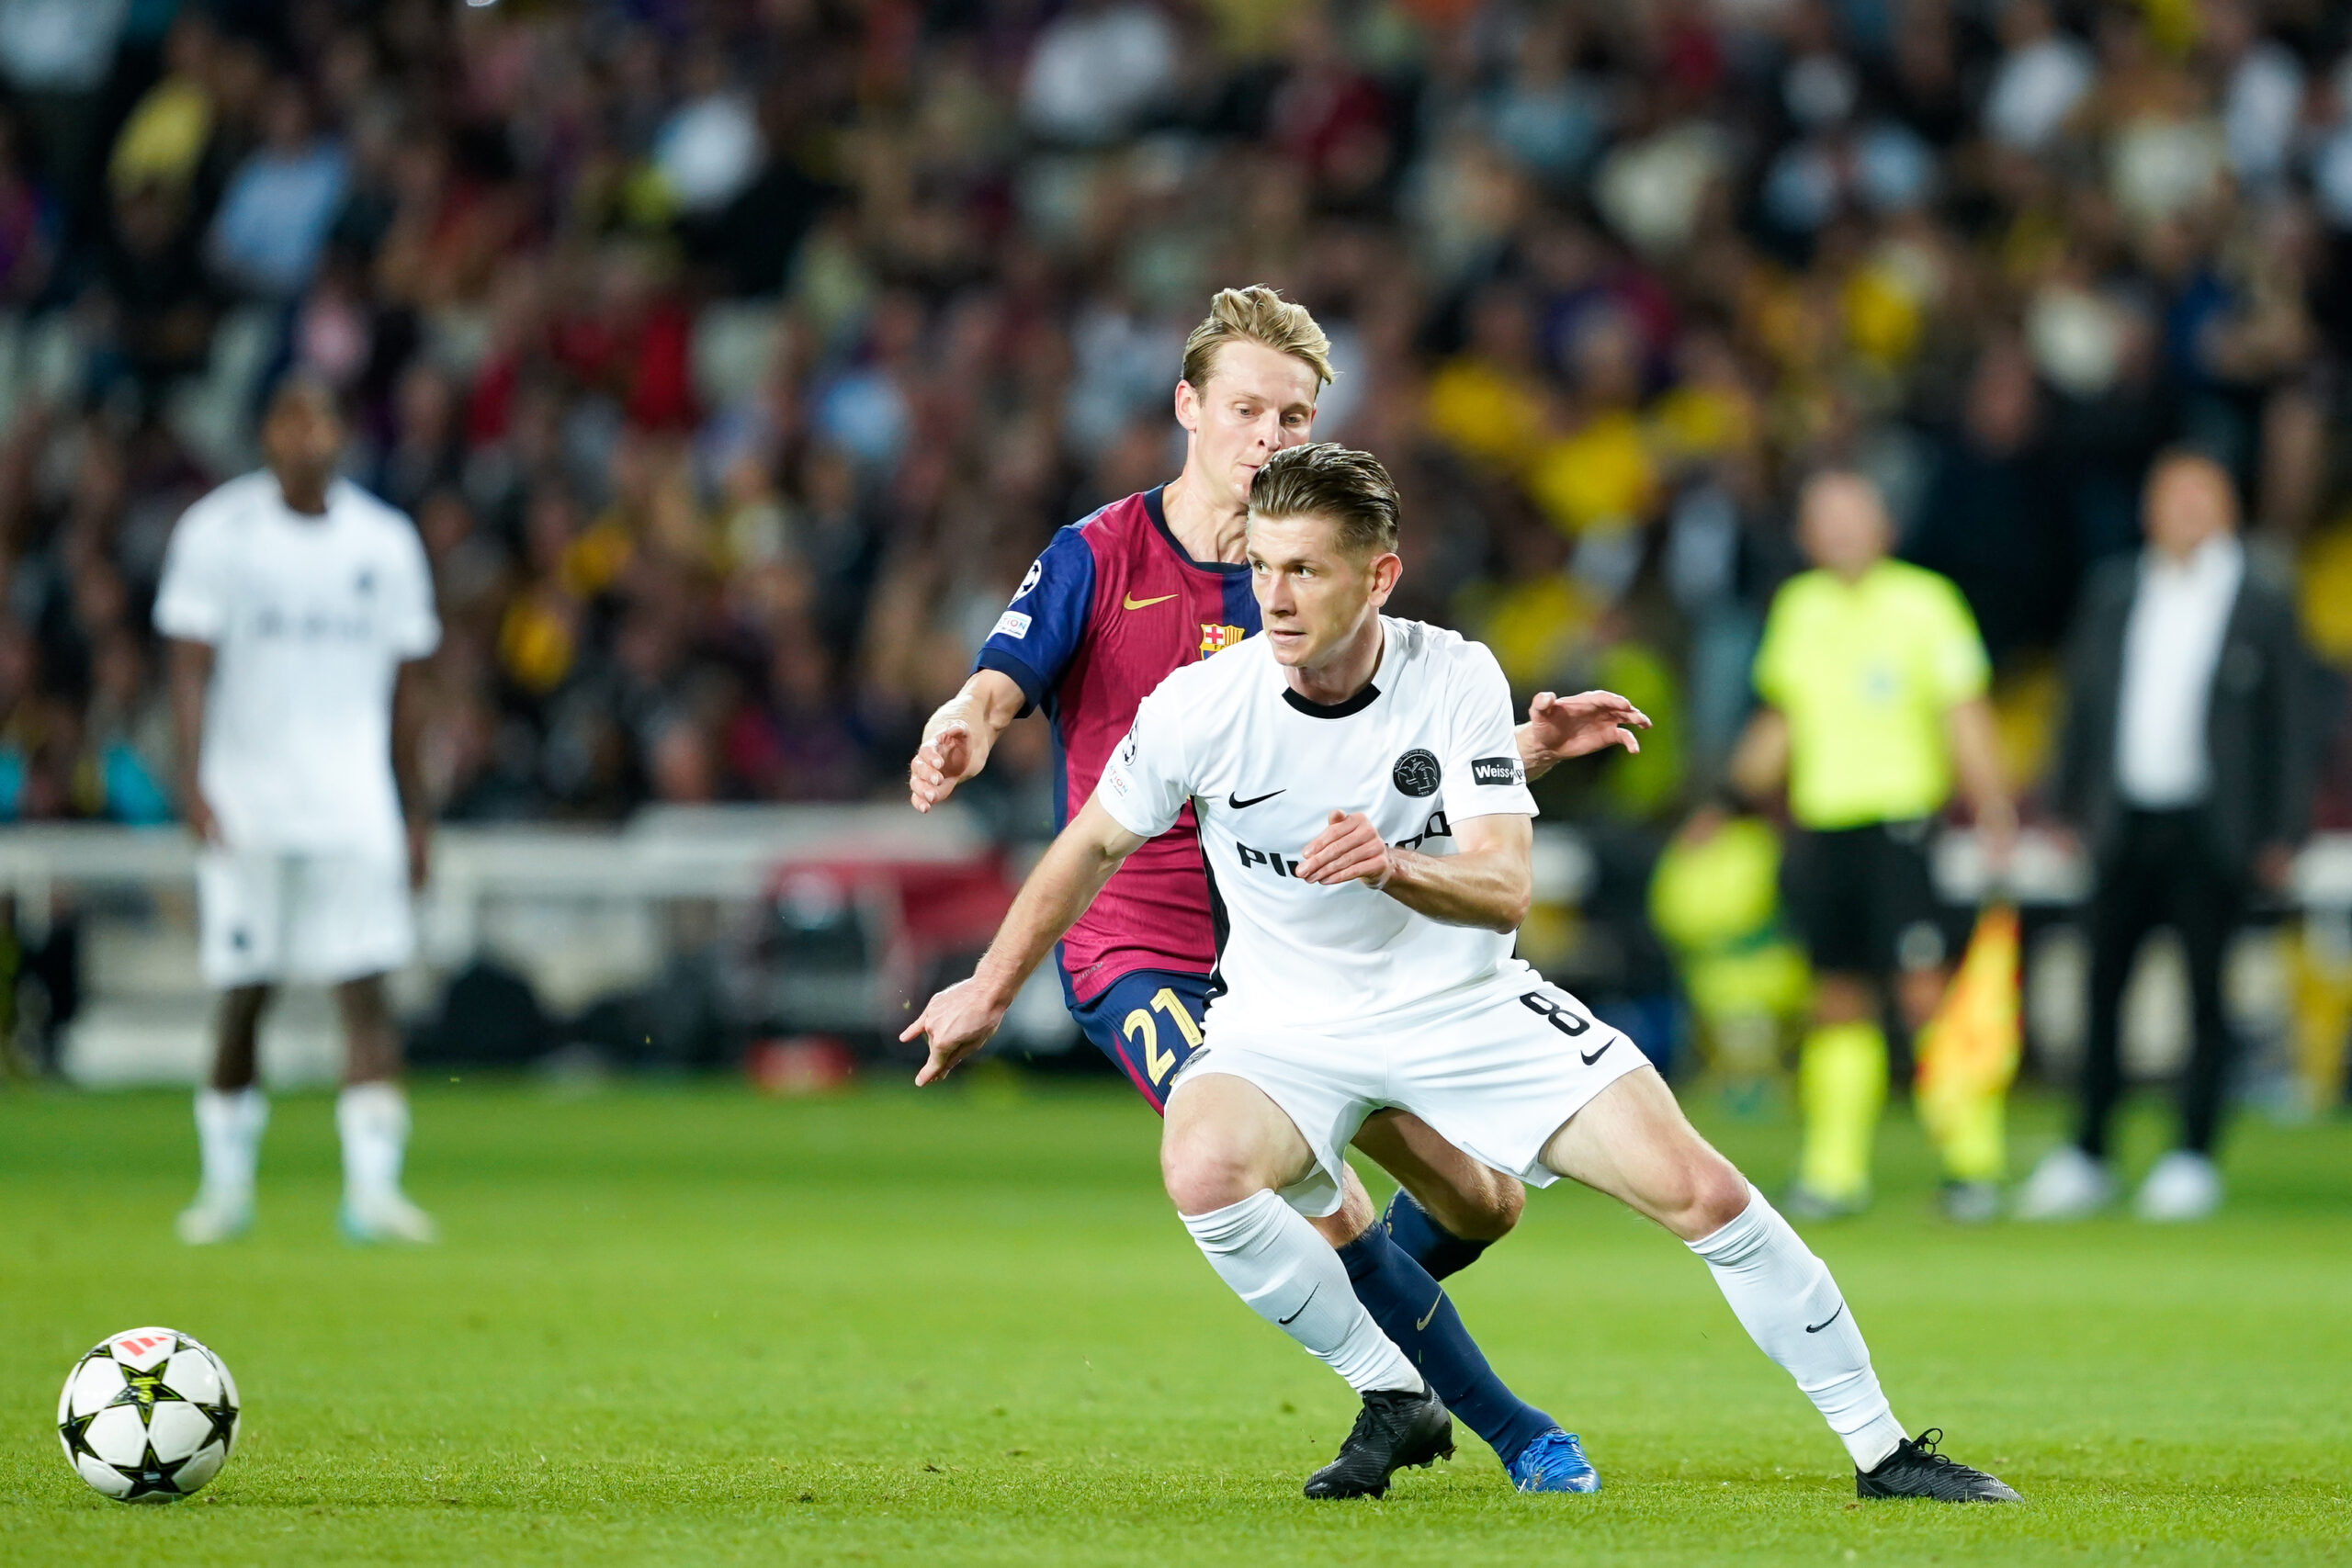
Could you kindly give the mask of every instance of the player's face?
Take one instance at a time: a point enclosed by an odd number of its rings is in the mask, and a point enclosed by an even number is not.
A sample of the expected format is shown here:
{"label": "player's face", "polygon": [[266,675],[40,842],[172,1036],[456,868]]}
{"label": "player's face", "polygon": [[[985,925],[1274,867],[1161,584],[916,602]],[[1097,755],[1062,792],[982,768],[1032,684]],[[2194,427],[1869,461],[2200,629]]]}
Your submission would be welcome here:
{"label": "player's face", "polygon": [[1261,466],[1277,450],[1305,443],[1310,438],[1319,382],[1315,371],[1299,359],[1252,342],[1234,341],[1220,347],[1203,387],[1179,381],[1176,391],[1176,417],[1189,434],[1187,470],[1225,492],[1224,499],[1235,508],[1246,505],[1250,486]]}
{"label": "player's face", "polygon": [[332,400],[322,390],[297,386],[280,393],[272,403],[262,430],[262,445],[270,468],[282,477],[317,483],[331,475],[340,456],[345,437],[344,425]]}
{"label": "player's face", "polygon": [[1253,513],[1250,522],[1248,558],[1264,632],[1278,664],[1312,671],[1351,649],[1387,599],[1402,569],[1396,554],[1360,555],[1339,545],[1335,524],[1319,516],[1263,517]]}

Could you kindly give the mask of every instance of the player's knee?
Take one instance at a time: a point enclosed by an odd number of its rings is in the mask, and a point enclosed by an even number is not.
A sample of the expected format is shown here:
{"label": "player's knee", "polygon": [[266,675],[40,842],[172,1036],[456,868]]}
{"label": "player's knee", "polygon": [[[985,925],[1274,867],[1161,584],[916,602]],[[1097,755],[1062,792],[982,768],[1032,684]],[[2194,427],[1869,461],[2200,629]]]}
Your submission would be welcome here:
{"label": "player's knee", "polygon": [[1688,1199],[1685,1213],[1688,1236],[1694,1238],[1710,1235],[1739,1217],[1747,1209],[1753,1196],[1747,1180],[1726,1160],[1709,1149],[1702,1158],[1692,1161],[1688,1175]]}
{"label": "player's knee", "polygon": [[1475,1191],[1450,1194],[1434,1216],[1454,1235],[1467,1241],[1494,1242],[1507,1236],[1519,1222],[1525,1205],[1525,1187],[1518,1179],[1489,1171]]}
{"label": "player's knee", "polygon": [[1815,1024],[1829,1026],[1870,1020],[1877,1014],[1876,998],[1868,984],[1852,976],[1832,975],[1821,976],[1816,980],[1813,1015]]}
{"label": "player's knee", "polygon": [[253,985],[231,988],[222,994],[220,1008],[221,1016],[226,1020],[238,1023],[248,1023],[258,1018],[266,1007],[271,998],[272,988],[266,985]]}
{"label": "player's knee", "polygon": [[1524,1183],[1515,1178],[1498,1175],[1493,1183],[1494,1201],[1489,1213],[1492,1227],[1487,1232],[1471,1235],[1465,1239],[1494,1241],[1500,1239],[1515,1229],[1525,1209],[1526,1190]]}
{"label": "player's knee", "polygon": [[1181,1133],[1171,1129],[1161,1146],[1161,1166],[1164,1189],[1180,1213],[1191,1215],[1208,1213],[1238,1202],[1268,1186],[1241,1152],[1218,1139],[1212,1129]]}
{"label": "player's knee", "polygon": [[1650,1167],[1635,1205],[1685,1241],[1695,1240],[1722,1228],[1746,1210],[1751,1194],[1745,1178],[1719,1154],[1693,1137],[1687,1145]]}

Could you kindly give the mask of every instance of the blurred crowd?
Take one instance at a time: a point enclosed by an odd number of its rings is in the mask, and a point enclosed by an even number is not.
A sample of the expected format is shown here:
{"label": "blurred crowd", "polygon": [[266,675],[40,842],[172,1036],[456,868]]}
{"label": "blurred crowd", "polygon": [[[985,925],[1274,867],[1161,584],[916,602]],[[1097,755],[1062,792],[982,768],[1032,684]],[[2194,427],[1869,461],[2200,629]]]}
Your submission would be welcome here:
{"label": "blurred crowd", "polygon": [[[2321,0],[0,0],[0,818],[167,818],[173,770],[149,607],[167,532],[188,501],[254,461],[253,416],[277,372],[300,367],[348,394],[355,477],[413,515],[435,564],[447,637],[432,664],[431,784],[451,818],[615,818],[647,801],[846,799],[894,793],[916,738],[1052,528],[1177,469],[1169,400],[1182,338],[1217,286],[1268,282],[1313,308],[1336,345],[1316,434],[1375,450],[1399,476],[1408,531],[1399,608],[1484,636],[1521,690],[1610,685],[1660,721],[1645,749],[1566,786],[1598,820],[1659,825],[1711,795],[1752,700],[1747,673],[1770,590],[1798,564],[1786,515],[1794,478],[1824,457],[1860,465],[1891,498],[1905,554],[1960,584],[1995,656],[2005,756],[2021,784],[2041,775],[2060,700],[2056,654],[2086,568],[2135,544],[2141,475],[2168,443],[2213,453],[2236,479],[2259,547],[2298,561],[2313,646],[2352,665],[2352,11]],[[1044,738],[1033,723],[1010,735],[976,797],[1033,828],[1044,807]],[[2338,723],[2321,825],[2352,826],[2352,750]]]}

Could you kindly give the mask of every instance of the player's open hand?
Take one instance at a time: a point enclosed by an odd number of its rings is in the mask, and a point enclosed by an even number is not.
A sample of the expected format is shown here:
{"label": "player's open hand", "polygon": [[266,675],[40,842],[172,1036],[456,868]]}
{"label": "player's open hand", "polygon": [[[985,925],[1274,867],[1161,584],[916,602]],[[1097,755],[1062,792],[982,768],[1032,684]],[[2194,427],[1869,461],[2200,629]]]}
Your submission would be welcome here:
{"label": "player's open hand", "polygon": [[978,771],[977,750],[970,725],[963,719],[951,720],[923,740],[910,765],[910,802],[919,812],[927,812],[950,795],[957,784]]}
{"label": "player's open hand", "polygon": [[981,1048],[1001,1026],[1006,1007],[976,976],[954,985],[933,997],[918,1018],[898,1037],[903,1043],[928,1035],[929,1056],[915,1077],[917,1086],[927,1086],[944,1077],[960,1062]]}
{"label": "player's open hand", "polygon": [[1564,697],[1547,692],[1536,694],[1530,706],[1529,729],[1531,739],[1543,755],[1526,760],[1545,765],[1621,745],[1634,754],[1642,749],[1634,730],[1650,728],[1652,721],[1628,700],[1611,692],[1595,690]]}
{"label": "player's open hand", "polygon": [[1327,827],[1309,843],[1300,858],[1295,874],[1302,882],[1333,886],[1351,881],[1363,881],[1376,888],[1385,884],[1391,871],[1390,851],[1365,814],[1331,811]]}

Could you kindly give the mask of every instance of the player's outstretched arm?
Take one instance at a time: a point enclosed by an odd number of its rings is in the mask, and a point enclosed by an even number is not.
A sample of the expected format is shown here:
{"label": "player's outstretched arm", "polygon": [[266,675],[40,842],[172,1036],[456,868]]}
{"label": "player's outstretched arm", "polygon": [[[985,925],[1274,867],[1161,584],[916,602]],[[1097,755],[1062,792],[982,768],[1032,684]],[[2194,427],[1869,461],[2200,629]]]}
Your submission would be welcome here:
{"label": "player's outstretched arm", "polygon": [[1435,857],[1385,844],[1365,815],[1333,811],[1328,826],[1303,852],[1296,874],[1300,881],[1328,886],[1358,880],[1435,920],[1508,932],[1521,925],[1532,900],[1532,818],[1515,815],[1489,815],[1466,819],[1453,830],[1457,853]]}
{"label": "player's outstretched arm", "polygon": [[1631,753],[1641,750],[1634,729],[1650,728],[1652,721],[1628,700],[1611,692],[1594,690],[1565,697],[1547,692],[1538,694],[1531,703],[1529,718],[1514,734],[1528,780],[1538,779],[1560,761],[1621,745]]}
{"label": "player's outstretched arm", "polygon": [[1012,679],[997,670],[986,669],[975,671],[956,695],[941,705],[927,722],[921,745],[910,764],[910,798],[916,810],[926,813],[950,795],[958,784],[980,773],[998,736],[1019,716],[1025,703],[1021,689]]}
{"label": "player's outstretched arm", "polygon": [[935,995],[899,1037],[903,1043],[928,1036],[929,1057],[915,1077],[919,1086],[937,1081],[991,1038],[1024,981],[1089,906],[1121,863],[1147,840],[1120,825],[1091,797],[1084,807],[1055,840],[1029,875],[972,976]]}

